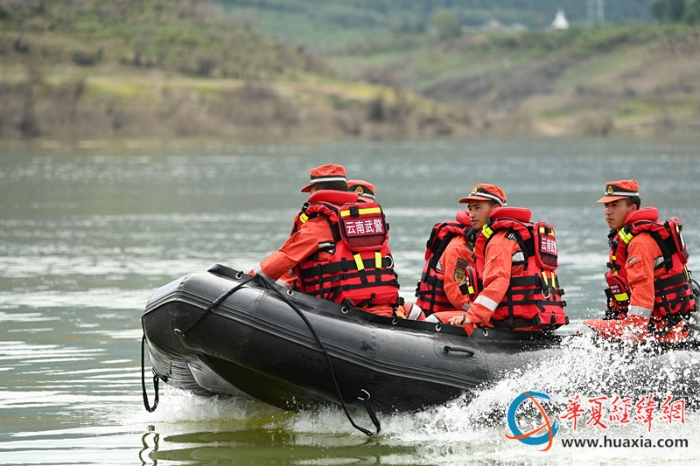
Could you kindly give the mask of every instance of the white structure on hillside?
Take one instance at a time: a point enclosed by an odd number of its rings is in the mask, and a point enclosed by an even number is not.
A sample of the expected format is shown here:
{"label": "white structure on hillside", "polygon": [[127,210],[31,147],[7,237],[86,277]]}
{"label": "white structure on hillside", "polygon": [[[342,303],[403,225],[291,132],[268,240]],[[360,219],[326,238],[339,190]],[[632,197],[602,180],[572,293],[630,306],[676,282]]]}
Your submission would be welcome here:
{"label": "white structure on hillside", "polygon": [[559,8],[553,21],[551,24],[551,29],[556,30],[565,30],[569,28],[569,23],[565,16],[563,9]]}

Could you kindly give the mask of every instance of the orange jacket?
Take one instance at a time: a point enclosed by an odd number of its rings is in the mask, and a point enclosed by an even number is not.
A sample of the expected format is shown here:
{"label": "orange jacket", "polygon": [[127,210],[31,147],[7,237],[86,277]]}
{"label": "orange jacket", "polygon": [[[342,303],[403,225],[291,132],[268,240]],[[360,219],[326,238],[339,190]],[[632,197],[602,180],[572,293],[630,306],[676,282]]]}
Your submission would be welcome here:
{"label": "orange jacket", "polygon": [[462,236],[455,236],[445,249],[440,260],[444,273],[444,290],[448,299],[455,309],[467,310],[470,301],[469,294],[463,294],[460,285],[464,283],[467,267],[475,268],[473,252],[467,245],[466,239]]}
{"label": "orange jacket", "polygon": [[[649,328],[650,316],[654,310],[655,296],[654,281],[656,277],[662,276],[666,273],[664,267],[654,268],[654,261],[663,254],[657,243],[649,233],[640,233],[632,238],[628,246],[626,261],[623,265],[630,293],[630,302],[627,316],[619,320],[588,320],[584,323],[595,330],[607,339],[625,339],[629,342],[649,341],[667,343],[675,343],[683,341],[688,336],[688,331],[683,320],[674,326],[664,335],[660,337],[651,332]],[[663,323],[657,323],[657,328],[663,327]]]}
{"label": "orange jacket", "polygon": [[504,230],[496,232],[487,245],[485,251],[485,263],[483,273],[483,287],[467,313],[467,318],[473,323],[482,325],[488,323],[497,306],[504,298],[510,284],[511,274],[517,275],[522,273],[523,265],[512,266],[512,256],[520,250],[516,241],[507,238],[508,231]]}
{"label": "orange jacket", "polygon": [[658,245],[649,233],[642,233],[634,237],[629,243],[626,262],[624,266],[626,271],[628,284],[630,291],[630,314],[639,314],[640,310],[648,318],[653,310],[655,297],[654,282],[655,276],[660,276],[665,273],[664,268],[654,269],[654,261],[663,254]]}
{"label": "orange jacket", "polygon": [[[264,275],[273,280],[277,280],[282,277],[292,269],[300,262],[318,251],[319,247],[319,243],[331,243],[335,242],[330,226],[324,217],[317,217],[311,219],[305,223],[294,233],[289,237],[277,251],[271,254],[259,264],[255,271],[260,270]],[[321,255],[328,253],[322,252]]]}

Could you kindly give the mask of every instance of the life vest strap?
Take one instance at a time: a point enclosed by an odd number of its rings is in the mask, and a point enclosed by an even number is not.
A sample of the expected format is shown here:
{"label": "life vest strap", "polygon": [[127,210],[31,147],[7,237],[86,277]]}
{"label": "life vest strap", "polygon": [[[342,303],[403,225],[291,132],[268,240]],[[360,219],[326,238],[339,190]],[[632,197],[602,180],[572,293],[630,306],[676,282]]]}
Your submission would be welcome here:
{"label": "life vest strap", "polygon": [[[560,295],[564,295],[564,290],[559,288],[558,278],[555,275],[549,280],[554,282],[553,284],[545,283],[543,279],[540,275],[529,275],[531,276],[515,277],[511,278],[510,285],[510,289],[517,288],[522,288],[533,287],[542,290],[546,290],[548,294]],[[513,290],[513,293],[521,293],[525,290]]]}
{"label": "life vest strap", "polygon": [[[386,280],[381,280],[381,277],[387,275],[391,276],[393,281],[397,282],[397,274],[392,270],[366,270],[362,271],[359,271],[337,274],[331,277],[311,279],[308,277],[319,277],[315,273],[311,272],[307,275],[302,274],[301,280],[304,287],[314,287],[323,283],[332,283],[339,281],[355,279],[359,279],[368,286],[376,286],[382,284],[387,284]],[[369,281],[367,277],[375,277],[375,281]]]}
{"label": "life vest strap", "polygon": [[375,282],[366,284],[362,283],[353,285],[349,284],[341,285],[332,285],[321,290],[311,290],[307,292],[308,295],[318,297],[322,294],[326,294],[330,293],[335,296],[342,291],[348,291],[366,288],[375,288],[383,286],[395,287],[398,288],[398,282],[395,278],[387,281]]}
{"label": "life vest strap", "polygon": [[419,298],[429,302],[438,302],[438,297],[447,299],[447,296],[445,292],[441,290],[421,290],[417,292],[416,296]]}
{"label": "life vest strap", "polygon": [[679,285],[689,285],[689,282],[684,272],[664,279],[655,280],[654,287],[656,291],[668,291],[669,288],[679,288],[678,284]]}
{"label": "life vest strap", "polygon": [[[373,256],[375,257],[364,259],[360,262],[356,258],[354,262],[345,260],[329,264],[321,265],[321,269],[322,273],[331,274],[335,274],[341,272],[346,272],[354,270],[358,270],[371,271],[375,269],[392,267],[393,261],[389,256],[381,258],[381,267],[376,267],[377,263],[377,255]],[[308,273],[305,271],[313,269],[303,269],[301,273],[301,277],[305,278],[312,274],[317,272],[310,272]],[[358,268],[360,263],[362,268]]]}
{"label": "life vest strap", "polygon": [[566,306],[566,301],[561,300],[557,301],[538,299],[529,299],[529,295],[522,299],[505,299],[498,304],[497,309],[502,307],[511,306],[536,305],[539,308],[541,312],[544,312],[544,306],[553,306],[562,307],[562,308]]}

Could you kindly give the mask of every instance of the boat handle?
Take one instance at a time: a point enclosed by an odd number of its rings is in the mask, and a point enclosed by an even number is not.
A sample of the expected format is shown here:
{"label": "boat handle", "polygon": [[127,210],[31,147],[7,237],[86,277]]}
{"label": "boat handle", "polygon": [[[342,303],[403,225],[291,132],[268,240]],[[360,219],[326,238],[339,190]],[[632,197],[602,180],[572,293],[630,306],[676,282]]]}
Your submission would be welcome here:
{"label": "boat handle", "polygon": [[458,353],[464,353],[469,357],[473,357],[475,353],[474,352],[474,351],[468,348],[464,347],[460,347],[448,346],[447,345],[443,348],[443,352],[446,354],[453,353],[451,352]]}

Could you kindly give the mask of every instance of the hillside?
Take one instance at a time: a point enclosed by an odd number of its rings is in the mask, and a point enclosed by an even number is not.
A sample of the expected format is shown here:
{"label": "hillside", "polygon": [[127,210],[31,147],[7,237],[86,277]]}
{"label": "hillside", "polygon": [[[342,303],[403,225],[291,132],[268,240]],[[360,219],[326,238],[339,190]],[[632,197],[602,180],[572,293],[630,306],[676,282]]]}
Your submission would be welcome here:
{"label": "hillside", "polygon": [[329,60],[339,72],[349,77],[359,77],[408,89],[427,98],[467,109],[471,121],[480,133],[501,134],[544,134],[679,136],[698,137],[700,131],[700,28],[683,25],[636,25],[599,28],[572,28],[567,31],[468,33],[452,39],[438,41],[428,35],[392,34],[353,44],[329,56]]}
{"label": "hillside", "polygon": [[[415,6],[418,0],[349,0],[345,3],[315,0],[281,2],[266,0],[259,5],[278,8],[286,4],[289,22],[315,5],[319,19],[335,12],[340,19],[350,10],[377,27],[371,36],[353,20],[346,24],[358,39],[321,52],[262,34],[256,25],[213,0],[0,0],[0,139],[135,139],[210,138],[255,142],[323,140],[347,138],[394,139],[500,134],[539,135],[632,135],[697,138],[700,133],[700,35],[699,26],[642,24],[600,27],[573,27],[565,31],[531,31],[459,32],[453,37],[440,38],[428,30],[398,28],[388,32],[380,19],[398,5]],[[503,1],[516,7],[521,0]],[[625,0],[617,6],[643,1]],[[449,0],[435,0],[438,7]],[[316,28],[324,38],[324,27]]]}
{"label": "hillside", "polygon": [[21,2],[0,0],[0,139],[156,138],[209,137],[258,141],[351,137],[417,137],[447,132],[458,133],[461,124],[453,119],[442,106],[403,92],[339,78],[332,68],[321,58],[301,47],[282,44],[243,26],[237,26],[224,16],[217,3],[203,0],[25,0]]}

